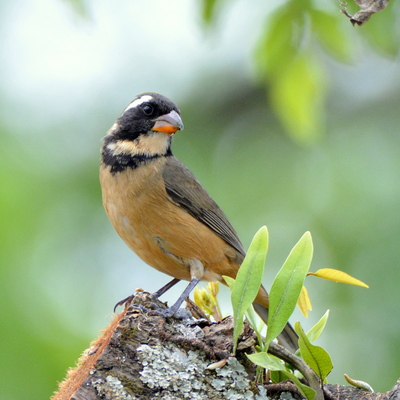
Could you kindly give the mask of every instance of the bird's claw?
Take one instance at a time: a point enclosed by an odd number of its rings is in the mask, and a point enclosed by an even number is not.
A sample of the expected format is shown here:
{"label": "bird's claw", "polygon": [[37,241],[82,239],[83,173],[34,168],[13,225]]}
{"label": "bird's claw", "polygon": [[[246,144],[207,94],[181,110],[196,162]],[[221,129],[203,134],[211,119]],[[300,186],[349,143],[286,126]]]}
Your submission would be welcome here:
{"label": "bird's claw", "polygon": [[162,309],[161,308],[149,310],[149,314],[150,313],[154,315],[159,315],[165,318],[168,318],[173,317],[178,319],[182,319],[192,318],[192,316],[188,309],[181,309],[175,310],[171,307],[172,308]]}
{"label": "bird's claw", "polygon": [[135,295],[133,294],[117,302],[114,307],[113,310],[114,314],[116,311],[117,307],[125,305],[126,307],[127,303],[131,303]]}
{"label": "bird's claw", "polygon": [[136,295],[132,295],[117,303],[115,307],[125,304],[125,308],[126,307],[137,309],[150,315],[158,315],[167,318],[173,317],[179,319],[186,319],[192,317],[191,312],[187,309],[183,309],[181,308],[177,309],[173,306],[168,308],[163,308],[162,303],[155,301],[154,302],[149,299],[145,303],[146,305],[136,303],[136,304],[132,302],[135,296]]}

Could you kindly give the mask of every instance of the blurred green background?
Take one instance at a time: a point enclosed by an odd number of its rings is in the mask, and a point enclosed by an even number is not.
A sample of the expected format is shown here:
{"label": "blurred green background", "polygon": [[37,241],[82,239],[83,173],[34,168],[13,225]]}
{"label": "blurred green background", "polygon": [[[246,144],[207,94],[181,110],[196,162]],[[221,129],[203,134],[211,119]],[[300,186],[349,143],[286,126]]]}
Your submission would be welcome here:
{"label": "blurred green background", "polygon": [[[297,311],[292,320],[300,319],[307,330],[330,308],[331,312],[326,332],[317,342],[329,351],[335,364],[329,382],[344,384],[343,373],[369,382],[377,391],[388,391],[400,375],[400,297],[398,286],[400,275],[400,123],[399,2],[376,15],[363,27],[353,27],[340,11],[339,1],[242,1],[146,0],[96,1],[18,0],[1,4],[0,127],[0,297],[0,400],[47,399],[84,349],[111,320],[113,305],[139,287],[153,292],[170,279],[144,265],[115,234],[103,210],[98,179],[100,139],[135,95],[144,91],[157,91],[171,98],[180,107],[186,130],[175,136],[174,153],[189,166],[232,221],[246,247],[259,227],[266,224],[271,235],[265,282],[267,287],[292,247],[307,229],[312,233],[316,250],[312,270],[325,267],[341,269],[371,285],[369,290],[310,278],[307,282],[314,308],[307,321]],[[222,289],[223,312],[231,313],[228,290]],[[183,284],[162,297],[170,302],[177,298]]]}

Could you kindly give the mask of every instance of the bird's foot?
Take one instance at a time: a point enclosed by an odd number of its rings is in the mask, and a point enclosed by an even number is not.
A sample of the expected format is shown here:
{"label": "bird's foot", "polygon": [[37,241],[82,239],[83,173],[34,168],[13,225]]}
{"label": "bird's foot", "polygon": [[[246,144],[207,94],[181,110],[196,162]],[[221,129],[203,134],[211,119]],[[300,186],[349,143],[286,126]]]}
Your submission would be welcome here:
{"label": "bird's foot", "polygon": [[114,312],[117,307],[125,305],[125,308],[129,308],[136,309],[151,315],[159,315],[166,318],[174,317],[180,319],[186,319],[192,316],[189,310],[179,308],[180,304],[175,303],[175,304],[168,308],[165,304],[161,302],[152,294],[142,291],[137,291],[136,293],[125,298],[120,301],[116,304],[114,308]]}
{"label": "bird's foot", "polygon": [[179,279],[175,278],[173,279],[161,288],[152,294],[153,299],[157,299],[163,294],[180,281]]}
{"label": "bird's foot", "polygon": [[171,307],[170,308],[164,309],[160,308],[156,309],[150,309],[148,310],[149,314],[163,316],[161,317],[168,318],[173,317],[175,318],[184,320],[185,319],[192,318],[192,316],[189,310],[181,308],[176,310]]}
{"label": "bird's foot", "polygon": [[[161,288],[155,292],[151,294],[151,296],[154,300],[158,300],[158,298],[173,286],[181,280],[175,278],[169,282]],[[115,312],[117,307],[129,304],[129,306],[132,302],[134,298],[137,293],[141,293],[145,292],[141,289],[136,289],[135,293],[117,302],[114,307],[113,311]]]}
{"label": "bird's foot", "polygon": [[153,298],[153,295],[147,292],[142,289],[138,288],[134,293],[119,301],[115,304],[113,311],[115,312],[117,307],[121,306],[125,306],[125,308],[129,307],[135,303],[137,304],[141,304],[145,301],[149,301],[148,295],[149,296],[151,296],[151,299],[157,300],[157,298]]}
{"label": "bird's foot", "polygon": [[121,300],[116,303],[113,309],[114,313],[116,312],[117,307],[125,305],[125,307],[130,306],[136,294],[133,294]]}
{"label": "bird's foot", "polygon": [[189,310],[185,309],[176,309],[172,307],[168,308],[164,308],[160,305],[154,302],[150,302],[145,305],[141,304],[131,304],[128,308],[138,309],[142,312],[146,313],[150,315],[154,315],[161,316],[165,318],[169,318],[173,317],[175,318],[184,320],[185,319],[192,318],[192,315]]}

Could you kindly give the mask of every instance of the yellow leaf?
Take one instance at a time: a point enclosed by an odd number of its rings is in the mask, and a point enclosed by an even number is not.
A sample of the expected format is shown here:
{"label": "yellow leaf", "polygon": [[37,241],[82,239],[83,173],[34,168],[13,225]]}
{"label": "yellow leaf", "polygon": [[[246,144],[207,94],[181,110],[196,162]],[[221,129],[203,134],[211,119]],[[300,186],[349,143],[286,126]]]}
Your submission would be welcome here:
{"label": "yellow leaf", "polygon": [[324,269],[320,269],[314,273],[310,272],[307,274],[319,277],[325,279],[343,283],[355,285],[367,288],[369,288],[370,287],[363,282],[357,279],[342,271],[334,269],[328,268],[322,268]]}
{"label": "yellow leaf", "polygon": [[206,315],[209,316],[212,314],[214,306],[215,306],[215,299],[206,288],[200,288],[196,287],[194,291],[194,299],[195,303],[199,306]]}
{"label": "yellow leaf", "polygon": [[200,288],[197,286],[196,286],[193,293],[194,301],[200,308],[203,308],[203,299],[204,289]]}
{"label": "yellow leaf", "polygon": [[213,296],[216,298],[219,291],[219,283],[217,282],[210,282],[209,284],[208,282],[207,288],[208,290],[211,294]]}
{"label": "yellow leaf", "polygon": [[218,282],[213,282],[208,284],[206,288],[199,288],[197,285],[194,290],[194,301],[201,309],[205,313],[208,318],[212,316],[216,322],[220,321],[222,318],[222,316],[217,297],[217,294],[219,289]]}
{"label": "yellow leaf", "polygon": [[308,291],[304,285],[301,290],[301,292],[297,302],[297,305],[302,313],[306,318],[308,318],[308,314],[309,309],[311,312],[312,308],[312,307],[310,299],[308,293]]}
{"label": "yellow leaf", "polygon": [[366,382],[358,380],[355,380],[351,378],[346,374],[344,374],[344,376],[347,382],[353,386],[357,388],[361,389],[368,392],[374,393],[374,391],[370,385]]}

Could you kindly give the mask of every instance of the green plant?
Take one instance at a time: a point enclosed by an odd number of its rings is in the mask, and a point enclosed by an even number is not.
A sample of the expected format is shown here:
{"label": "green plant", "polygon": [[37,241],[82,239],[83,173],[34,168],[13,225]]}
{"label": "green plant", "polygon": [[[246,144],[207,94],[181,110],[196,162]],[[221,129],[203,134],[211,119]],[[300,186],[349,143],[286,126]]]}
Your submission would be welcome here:
{"label": "green plant", "polygon": [[[231,295],[234,314],[234,352],[236,351],[237,341],[243,327],[243,318],[245,314],[257,335],[259,341],[258,352],[247,357],[258,366],[271,371],[271,379],[276,382],[286,379],[291,379],[302,395],[311,400],[323,398],[321,387],[333,367],[330,355],[321,347],[312,344],[319,336],[325,328],[329,313],[328,310],[324,315],[306,335],[299,322],[295,322],[295,330],[299,337],[299,349],[295,356],[272,341],[282,332],[300,298],[300,304],[311,304],[307,292],[304,288],[304,281],[308,274],[326,279],[369,287],[362,282],[341,271],[330,269],[321,269],[314,273],[309,271],[313,254],[313,244],[311,234],[307,231],[293,248],[273,282],[270,291],[270,312],[266,337],[263,339],[261,332],[263,327],[258,324],[251,305],[258,291],[261,284],[268,247],[268,232],[266,227],[262,227],[255,235],[242,265],[235,279],[224,277],[231,289]],[[299,380],[299,376],[304,377],[308,384],[307,386]]]}

